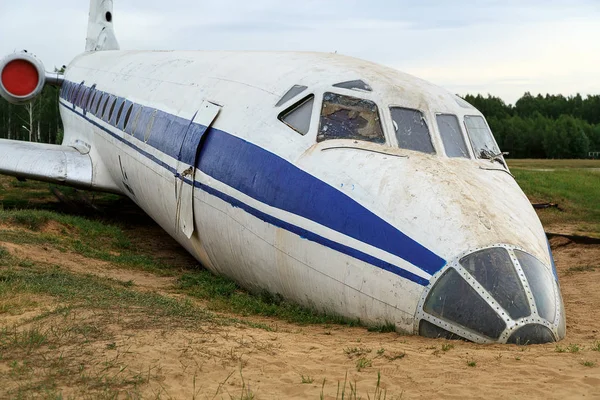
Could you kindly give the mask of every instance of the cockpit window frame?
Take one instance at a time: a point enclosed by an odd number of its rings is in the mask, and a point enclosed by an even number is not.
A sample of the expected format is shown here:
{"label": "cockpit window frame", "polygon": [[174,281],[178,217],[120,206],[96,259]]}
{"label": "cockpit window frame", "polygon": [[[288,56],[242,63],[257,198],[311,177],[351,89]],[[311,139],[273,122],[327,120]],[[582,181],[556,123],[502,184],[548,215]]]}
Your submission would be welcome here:
{"label": "cockpit window frame", "polygon": [[477,154],[476,149],[467,125],[467,118],[472,117],[470,118],[477,117],[482,119],[489,133],[494,144],[498,150],[497,156],[501,157],[501,163],[506,169],[507,167],[506,161],[504,159],[503,154],[489,125],[486,118],[482,115],[472,114],[464,114],[462,117],[462,126],[468,139],[472,154],[472,156],[475,160],[482,161],[490,161],[490,159],[481,157]]}
{"label": "cockpit window frame", "polygon": [[[310,93],[294,103],[278,114],[277,119],[289,128],[299,134],[303,136],[307,136],[312,130],[314,126],[315,110],[319,108],[314,106],[319,100],[315,93]],[[310,113],[310,117],[307,131],[305,132],[300,131],[299,129],[286,121],[286,117],[297,111],[302,107],[308,102],[312,102],[312,105]]]}
{"label": "cockpit window frame", "polygon": [[[439,137],[442,149],[445,156],[450,159],[460,160],[461,159],[468,160],[472,160],[476,159],[470,138],[466,129],[464,122],[464,115],[449,111],[450,112],[435,112],[434,115],[436,125],[437,133]],[[457,126],[460,131],[465,148],[467,152],[467,157],[453,157],[448,154],[442,133],[439,126],[438,116],[452,116],[456,118]]]}
{"label": "cockpit window frame", "polygon": [[[389,112],[379,98],[373,96],[373,92],[360,92],[347,89],[330,86],[324,86],[318,97],[314,99],[319,107],[315,107],[318,122],[316,125],[316,143],[326,143],[332,140],[351,140],[358,142],[368,143],[372,145],[378,145],[386,147],[394,147],[390,145],[392,144],[388,123],[388,117],[391,118]],[[323,106],[325,101],[326,94],[330,94],[371,102],[377,107],[377,116],[379,120],[379,124],[384,140],[383,142],[379,142],[356,139],[342,139],[344,138],[328,139],[319,141],[319,131],[321,127]]]}
{"label": "cockpit window frame", "polygon": [[[382,124],[384,128],[384,133],[386,137],[388,145],[399,150],[415,152],[422,155],[433,156],[439,155],[439,151],[435,131],[432,127],[431,122],[431,115],[427,110],[409,106],[410,105],[395,103],[391,103],[381,112],[385,120]],[[429,137],[432,145],[433,153],[428,153],[416,150],[407,149],[400,146],[396,134],[393,117],[391,112],[392,108],[398,108],[420,112],[429,132]]]}

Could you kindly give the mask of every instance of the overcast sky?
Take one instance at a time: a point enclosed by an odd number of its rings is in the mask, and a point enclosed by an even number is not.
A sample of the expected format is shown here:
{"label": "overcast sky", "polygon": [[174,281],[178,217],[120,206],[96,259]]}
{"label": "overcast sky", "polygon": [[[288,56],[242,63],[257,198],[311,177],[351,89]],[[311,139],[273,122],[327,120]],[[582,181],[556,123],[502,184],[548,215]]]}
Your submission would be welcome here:
{"label": "overcast sky", "polygon": [[[473,93],[494,94],[513,104],[523,93],[600,94],[600,0],[482,0],[476,1],[406,0],[216,0],[115,0],[114,21],[117,36],[123,49],[250,50],[323,51],[340,53],[362,58],[396,68],[433,82],[459,94]],[[85,47],[88,0],[0,0],[0,55],[25,48],[37,54],[49,69],[66,64]]]}

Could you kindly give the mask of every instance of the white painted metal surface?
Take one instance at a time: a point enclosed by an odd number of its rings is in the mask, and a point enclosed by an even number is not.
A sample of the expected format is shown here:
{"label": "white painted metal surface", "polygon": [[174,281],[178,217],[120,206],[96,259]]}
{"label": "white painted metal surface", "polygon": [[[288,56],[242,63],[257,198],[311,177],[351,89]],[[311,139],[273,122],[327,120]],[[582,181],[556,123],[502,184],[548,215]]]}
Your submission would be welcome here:
{"label": "white painted metal surface", "polygon": [[0,173],[17,177],[68,185],[85,189],[92,189],[92,163],[89,156],[82,154],[74,148],[67,146],[50,145],[9,140],[1,140],[0,145]]}
{"label": "white painted metal surface", "polygon": [[[509,271],[522,274],[514,289],[488,288],[460,263],[465,257],[490,248],[515,256],[517,248],[536,258],[543,267],[541,274],[551,274],[553,262],[541,223],[499,155],[496,161],[479,158],[464,124],[465,116],[482,116],[478,111],[448,91],[398,71],[345,56],[318,53],[97,51],[80,55],[68,66],[61,96],[61,113],[65,128],[65,145],[88,149],[92,172],[88,181],[94,189],[116,191],[128,196],[211,271],[228,276],[252,291],[266,290],[318,310],[349,316],[371,324],[394,323],[398,330],[426,334],[422,320],[435,325],[443,336],[454,334],[479,342],[546,341],[564,337],[564,312],[557,283],[553,278],[547,293],[552,292],[554,318],[539,317],[533,282],[525,278],[519,261],[510,264]],[[349,139],[320,140],[322,105],[328,93],[375,103],[385,144]],[[390,107],[418,110],[429,131],[434,155],[400,148]],[[442,303],[451,297],[441,283],[455,270],[482,302],[481,309],[471,309],[468,301],[448,306],[449,312],[462,307],[472,320],[462,322],[426,311],[427,303]],[[437,115],[455,115],[468,153],[466,158],[447,157]],[[314,96],[309,130],[304,136],[280,121],[282,113],[307,96]],[[102,11],[112,10],[112,1],[92,1],[88,49],[110,49],[119,46],[107,39],[102,46],[90,45]],[[485,334],[473,326],[488,307],[503,321],[497,336]],[[501,318],[512,306],[494,297],[517,298],[527,290],[529,298],[520,305],[531,311],[527,317]],[[372,91],[345,89],[333,85],[362,79]],[[294,85],[308,88],[279,106],[274,106]],[[2,173],[17,174],[18,166],[7,160]],[[519,334],[521,328],[537,329],[536,333]],[[28,177],[48,180],[48,176],[32,173]],[[27,157],[28,151],[18,151],[16,157]]]}

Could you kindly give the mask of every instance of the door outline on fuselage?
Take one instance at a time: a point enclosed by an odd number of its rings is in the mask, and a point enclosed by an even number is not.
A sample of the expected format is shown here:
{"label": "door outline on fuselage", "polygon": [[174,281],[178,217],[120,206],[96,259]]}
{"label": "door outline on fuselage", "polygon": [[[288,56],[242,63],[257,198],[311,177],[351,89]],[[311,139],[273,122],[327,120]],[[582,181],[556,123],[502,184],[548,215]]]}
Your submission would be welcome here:
{"label": "door outline on fuselage", "polygon": [[175,180],[176,214],[176,232],[182,231],[189,240],[192,236],[195,229],[194,201],[193,196],[195,185],[196,166],[201,153],[203,138],[218,116],[221,106],[211,102],[204,100],[188,126],[185,133],[182,138],[181,144],[178,156]]}

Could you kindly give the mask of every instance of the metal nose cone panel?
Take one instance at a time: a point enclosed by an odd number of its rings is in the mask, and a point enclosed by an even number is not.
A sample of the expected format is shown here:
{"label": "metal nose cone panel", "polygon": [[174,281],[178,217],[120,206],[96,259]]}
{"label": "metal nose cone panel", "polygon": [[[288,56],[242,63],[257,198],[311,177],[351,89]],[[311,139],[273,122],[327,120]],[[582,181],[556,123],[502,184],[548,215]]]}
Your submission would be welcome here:
{"label": "metal nose cone panel", "polygon": [[492,247],[471,252],[460,258],[434,278],[422,298],[417,313],[417,328],[421,335],[431,337],[462,338],[481,343],[537,344],[551,342],[562,339],[565,334],[564,310],[557,282],[549,269],[541,262],[521,249],[506,245],[498,245]]}
{"label": "metal nose cone panel", "polygon": [[511,335],[507,341],[507,343],[520,345],[537,344],[541,344],[555,341],[554,335],[551,330],[546,327],[542,325],[536,324],[530,324],[522,327],[517,330]]}

